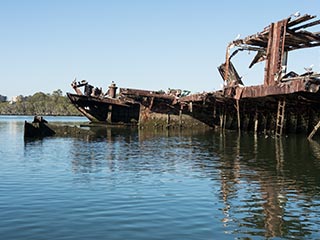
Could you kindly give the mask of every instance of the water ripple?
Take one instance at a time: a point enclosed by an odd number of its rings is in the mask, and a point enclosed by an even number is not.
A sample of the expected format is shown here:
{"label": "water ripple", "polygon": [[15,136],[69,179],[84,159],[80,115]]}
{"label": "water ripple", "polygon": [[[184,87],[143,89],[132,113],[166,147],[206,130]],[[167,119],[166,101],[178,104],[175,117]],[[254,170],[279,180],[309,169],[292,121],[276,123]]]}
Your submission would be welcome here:
{"label": "water ripple", "polygon": [[281,143],[263,136],[241,135],[230,133],[221,134],[213,131],[205,132],[147,132],[135,130],[104,129],[97,138],[86,139],[66,138],[51,138],[24,142],[22,136],[22,122],[0,118],[1,170],[0,195],[0,234],[5,239],[198,239],[319,239],[320,191],[318,144],[309,144],[304,138],[290,137],[283,139]]}

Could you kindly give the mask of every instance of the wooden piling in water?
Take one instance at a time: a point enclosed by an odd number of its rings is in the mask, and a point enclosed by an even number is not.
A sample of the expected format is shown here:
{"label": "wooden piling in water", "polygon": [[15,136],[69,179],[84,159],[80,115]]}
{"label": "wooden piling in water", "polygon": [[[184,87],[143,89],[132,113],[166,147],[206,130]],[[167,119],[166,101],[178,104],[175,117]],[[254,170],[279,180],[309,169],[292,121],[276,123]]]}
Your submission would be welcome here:
{"label": "wooden piling in water", "polygon": [[241,129],[240,114],[240,109],[239,100],[237,98],[236,102],[237,114],[238,132],[239,131],[240,133]]}
{"label": "wooden piling in water", "polygon": [[256,111],[254,119],[254,133],[257,133],[258,129],[258,123],[259,125],[258,118],[259,116],[257,110]]}
{"label": "wooden piling in water", "polygon": [[317,131],[320,127],[320,120],[315,126],[313,130],[309,135],[308,138],[309,141],[313,139],[312,138]]}
{"label": "wooden piling in water", "polygon": [[179,127],[182,127],[182,106],[179,111]]}

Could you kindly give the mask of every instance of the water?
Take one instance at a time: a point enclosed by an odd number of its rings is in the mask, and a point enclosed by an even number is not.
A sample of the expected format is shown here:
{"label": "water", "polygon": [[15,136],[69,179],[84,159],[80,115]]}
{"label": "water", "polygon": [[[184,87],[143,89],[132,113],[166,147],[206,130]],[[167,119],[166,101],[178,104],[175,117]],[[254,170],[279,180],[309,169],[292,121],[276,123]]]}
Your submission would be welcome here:
{"label": "water", "polygon": [[[33,239],[198,239],[320,239],[320,140],[309,143],[304,136],[288,136],[277,142],[272,137],[247,134],[228,133],[224,134],[211,131],[204,132],[140,131],[133,129],[103,129],[94,137],[87,138],[57,137],[46,138],[42,140],[23,141],[23,120],[31,121],[33,117],[20,117],[0,116],[0,239]],[[46,120],[76,124],[84,123],[85,118],[53,117]]]}

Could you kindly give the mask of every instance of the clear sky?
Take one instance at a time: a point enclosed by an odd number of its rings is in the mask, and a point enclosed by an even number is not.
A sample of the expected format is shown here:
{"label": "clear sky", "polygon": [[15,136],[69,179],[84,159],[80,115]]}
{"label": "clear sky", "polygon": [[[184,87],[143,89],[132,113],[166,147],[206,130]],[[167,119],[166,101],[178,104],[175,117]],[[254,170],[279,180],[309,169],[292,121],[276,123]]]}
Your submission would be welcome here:
{"label": "clear sky", "polygon": [[[18,95],[31,95],[37,92],[51,93],[59,88],[65,93],[72,90],[69,83],[75,78],[79,80],[86,79],[93,85],[105,89],[113,80],[120,87],[138,88],[154,90],[173,88],[187,89],[193,92],[210,91],[220,89],[222,81],[216,67],[224,61],[226,46],[239,34],[243,37],[259,32],[270,23],[287,17],[296,11],[320,16],[320,0],[280,0],[258,1],[248,0],[244,1],[184,0],[47,0],[0,0],[0,94],[10,97]],[[320,49],[316,48],[308,52],[307,57],[297,57],[300,67],[297,71],[303,71],[302,66],[314,65],[315,71],[320,71]],[[247,86],[263,80],[263,72],[253,73],[254,80],[250,80],[250,74],[246,71],[239,72]],[[247,67],[248,63],[239,61],[240,65]]]}

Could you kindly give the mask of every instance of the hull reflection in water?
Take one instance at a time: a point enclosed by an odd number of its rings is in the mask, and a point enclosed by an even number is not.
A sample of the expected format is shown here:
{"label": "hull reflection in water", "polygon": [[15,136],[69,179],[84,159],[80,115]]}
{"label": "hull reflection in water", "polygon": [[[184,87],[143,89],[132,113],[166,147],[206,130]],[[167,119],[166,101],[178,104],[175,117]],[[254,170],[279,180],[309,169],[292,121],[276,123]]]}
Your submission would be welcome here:
{"label": "hull reflection in water", "polygon": [[245,232],[252,236],[259,235],[267,237],[294,237],[303,238],[307,236],[318,237],[320,233],[318,229],[319,219],[313,217],[320,213],[317,208],[319,204],[320,164],[320,145],[314,141],[310,143],[302,136],[291,135],[285,138],[275,139],[267,137],[259,137],[251,135],[244,135],[236,137],[232,133],[215,138],[215,142],[218,147],[213,150],[218,153],[221,160],[221,198],[225,205],[223,209],[225,216],[224,221],[226,229],[238,222],[237,230],[233,232],[241,235]]}
{"label": "hull reflection in water", "polygon": [[[189,160],[191,165],[192,171],[199,172],[214,181],[219,181],[220,186],[219,201],[224,204],[221,210],[224,215],[221,221],[226,229],[238,229],[236,230],[225,230],[231,234],[260,235],[267,237],[292,236],[301,237],[311,235],[318,231],[316,227],[312,228],[308,226],[316,225],[317,221],[309,223],[315,213],[311,201],[314,194],[319,194],[320,179],[319,175],[320,165],[320,145],[314,141],[310,143],[306,141],[304,136],[297,136],[293,135],[285,138],[275,139],[265,136],[244,135],[240,136],[234,133],[223,134],[212,131],[158,131],[129,130],[113,128],[115,129],[100,129],[100,136],[106,136],[106,141],[110,143],[117,143],[110,148],[100,149],[99,154],[110,154],[110,171],[142,171],[152,172],[156,170],[162,172],[167,171],[168,163],[178,168],[182,164],[174,161]],[[121,149],[117,145],[120,140],[131,146],[132,153],[121,154]],[[85,163],[76,161],[74,165],[74,171],[90,171]],[[81,159],[82,152],[80,150],[74,158]],[[175,153],[170,152],[180,151],[178,159]],[[137,157],[141,159],[137,162],[132,160]],[[75,146],[75,149],[81,149],[81,146]],[[167,157],[168,151],[172,156]],[[89,168],[93,167],[89,163]]]}
{"label": "hull reflection in water", "polygon": [[319,230],[320,200],[320,154],[319,141],[309,143],[304,136],[289,136],[278,140],[262,135],[242,134],[240,137],[237,133],[210,131],[197,132],[191,131],[145,131],[134,128],[95,128],[96,135],[85,138],[73,138],[49,137],[41,140],[23,141],[23,121],[0,119],[1,147],[0,152],[2,161],[0,161],[1,176],[0,189],[0,232],[4,239],[40,239],[44,236],[48,239],[61,239],[67,237],[73,239],[242,239],[268,238],[287,239],[318,239],[320,235]]}

